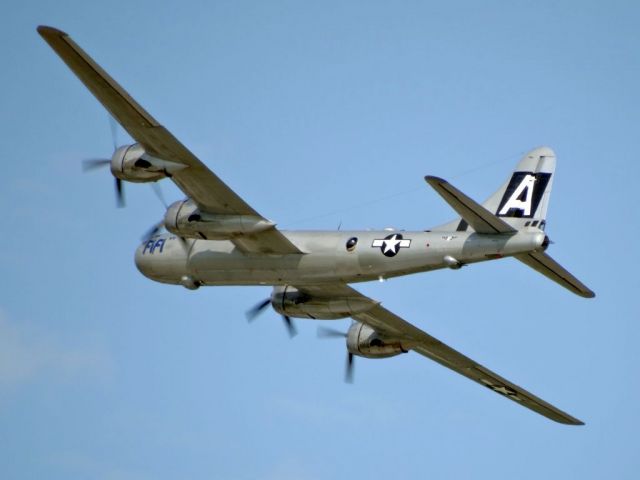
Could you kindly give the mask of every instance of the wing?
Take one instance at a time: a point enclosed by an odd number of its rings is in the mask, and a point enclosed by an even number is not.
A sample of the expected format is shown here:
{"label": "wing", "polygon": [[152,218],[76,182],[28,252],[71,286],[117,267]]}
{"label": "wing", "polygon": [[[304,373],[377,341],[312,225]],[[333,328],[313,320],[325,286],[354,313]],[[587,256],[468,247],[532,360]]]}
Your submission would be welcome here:
{"label": "wing", "polygon": [[[386,309],[379,304],[375,304],[370,310],[354,315],[354,319],[368,325],[376,330],[380,335],[399,340],[406,347],[492,390],[517,403],[559,423],[574,425],[584,425],[582,422],[507,380],[455,350]],[[296,287],[300,290],[314,296],[335,298],[336,297],[366,297],[347,285],[326,285],[328,286]]]}
{"label": "wing", "polygon": [[[185,165],[189,167],[173,174],[171,178],[186,195],[195,201],[201,210],[215,214],[246,215],[262,217],[211,171],[203,163],[147,112],[105,71],[70,38],[66,33],[51,27],[39,26],[37,31],[81,81],[131,136],[152,156]],[[235,243],[241,250],[249,252],[255,251],[266,253],[302,253],[287,238],[274,228],[264,232],[245,237],[239,237]]]}

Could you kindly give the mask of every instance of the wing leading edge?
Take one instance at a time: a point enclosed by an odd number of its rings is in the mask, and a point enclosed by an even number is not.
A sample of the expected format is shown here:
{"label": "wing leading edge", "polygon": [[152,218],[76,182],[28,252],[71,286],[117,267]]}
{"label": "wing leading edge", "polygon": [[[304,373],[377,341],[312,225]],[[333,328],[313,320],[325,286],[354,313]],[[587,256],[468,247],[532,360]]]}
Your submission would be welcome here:
{"label": "wing leading edge", "polygon": [[[584,423],[502,377],[450,347],[381,306],[374,302],[374,306],[368,311],[354,315],[354,319],[368,325],[376,330],[381,335],[400,340],[404,346],[496,392],[507,398],[556,422],[571,425],[583,425]],[[295,287],[312,295],[330,297],[367,297],[347,285],[327,285],[329,286]]]}
{"label": "wing leading edge", "polygon": [[[214,214],[247,215],[262,217],[210,170],[192,153],[142,107],[103,69],[63,31],[47,26],[38,26],[37,31],[50,46],[97,99],[136,141],[142,145],[149,154],[165,160],[186,165],[189,167],[174,173],[171,178],[184,193],[195,201],[201,210]],[[264,232],[233,240],[237,247],[246,252],[276,253],[280,254],[302,252],[277,230],[273,228]]]}

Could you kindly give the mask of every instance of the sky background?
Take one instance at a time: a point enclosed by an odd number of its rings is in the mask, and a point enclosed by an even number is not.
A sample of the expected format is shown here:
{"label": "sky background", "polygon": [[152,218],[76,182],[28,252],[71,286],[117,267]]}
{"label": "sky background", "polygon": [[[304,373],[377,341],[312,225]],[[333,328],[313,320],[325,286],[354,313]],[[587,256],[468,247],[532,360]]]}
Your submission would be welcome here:
{"label": "sky background", "polygon": [[[4,479],[79,479],[130,480],[164,479],[495,478],[637,478],[640,462],[638,431],[640,427],[638,220],[640,70],[639,3],[630,1],[502,2],[222,2],[57,2],[4,0],[0,24],[0,160],[0,201],[4,209],[0,240],[0,477]],[[316,339],[317,322],[297,320],[299,335],[290,341],[279,317],[270,311],[249,326],[243,313],[270,293],[265,287],[215,287],[194,291],[155,283],[138,274],[132,256],[142,234],[165,213],[148,185],[126,185],[127,209],[116,209],[109,172],[81,173],[81,159],[110,156],[112,144],[106,112],[35,32],[38,23],[63,28],[161,122],[252,206],[285,229],[430,228],[456,216],[422,178],[427,174],[442,176],[478,201],[487,197],[506,179],[522,154],[539,145],[550,145],[559,159],[546,232],[554,242],[548,252],[597,293],[595,300],[581,299],[512,259],[358,286],[391,310],[488,367],[587,423],[583,428],[553,423],[414,353],[382,361],[356,358],[355,385],[343,384],[344,343]],[[162,187],[169,201],[182,198],[179,191],[164,181]],[[346,331],[348,319],[332,324]],[[120,130],[118,143],[130,141]]]}

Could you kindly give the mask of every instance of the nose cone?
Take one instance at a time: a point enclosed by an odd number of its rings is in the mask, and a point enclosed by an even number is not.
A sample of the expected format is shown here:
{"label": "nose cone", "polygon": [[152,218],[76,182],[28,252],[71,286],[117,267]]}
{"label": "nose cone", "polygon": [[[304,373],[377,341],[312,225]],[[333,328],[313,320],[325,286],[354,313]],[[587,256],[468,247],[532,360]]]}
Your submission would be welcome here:
{"label": "nose cone", "polygon": [[136,250],[134,259],[136,266],[141,273],[148,278],[161,282],[166,283],[178,284],[183,276],[187,274],[187,253],[185,247],[180,240],[171,235],[158,235],[142,243]]}
{"label": "nose cone", "polygon": [[144,242],[136,249],[134,258],[137,269],[145,276],[152,279],[152,262],[153,264],[152,256],[149,252],[150,248],[153,244],[153,240],[149,240]]}

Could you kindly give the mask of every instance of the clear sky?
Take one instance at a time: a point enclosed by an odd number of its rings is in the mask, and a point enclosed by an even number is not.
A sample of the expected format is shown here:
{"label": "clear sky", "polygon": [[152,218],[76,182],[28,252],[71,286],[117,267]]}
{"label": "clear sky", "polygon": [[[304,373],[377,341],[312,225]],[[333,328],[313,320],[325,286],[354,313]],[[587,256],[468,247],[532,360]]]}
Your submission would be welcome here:
{"label": "clear sky", "polygon": [[[5,0],[0,18],[0,132],[2,231],[0,238],[0,479],[151,479],[516,478],[637,478],[640,462],[637,434],[640,426],[638,201],[640,108],[640,7],[633,1],[499,2],[242,2],[58,2]],[[512,259],[358,286],[385,306],[483,364],[586,422],[583,428],[555,424],[414,353],[386,360],[356,359],[355,385],[343,384],[344,344],[316,339],[316,322],[297,320],[299,335],[290,341],[279,317],[271,311],[249,326],[243,312],[269,294],[268,288],[206,287],[195,292],[151,282],[136,272],[132,255],[142,233],[164,214],[148,185],[126,185],[128,208],[116,210],[109,172],[81,173],[81,159],[110,156],[112,148],[107,114],[34,31],[39,23],[63,28],[157,118],[258,211],[287,229],[428,228],[455,217],[451,209],[423,181],[425,173],[441,176],[480,201],[502,184],[523,152],[543,144],[554,148],[559,159],[547,230],[554,243],[548,252],[598,293],[594,300],[580,299]],[[162,182],[168,200],[180,199],[180,191]],[[332,325],[346,330],[348,319]]]}

